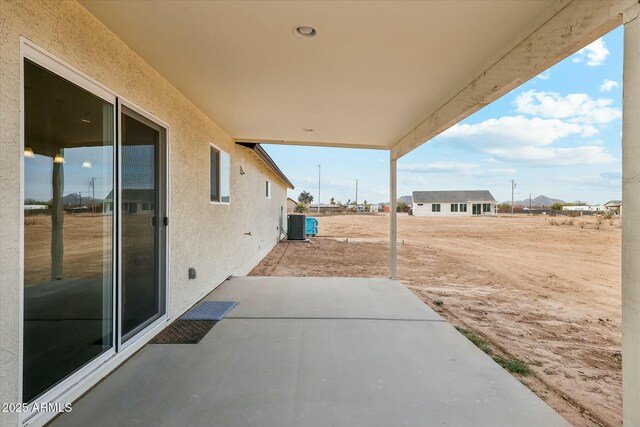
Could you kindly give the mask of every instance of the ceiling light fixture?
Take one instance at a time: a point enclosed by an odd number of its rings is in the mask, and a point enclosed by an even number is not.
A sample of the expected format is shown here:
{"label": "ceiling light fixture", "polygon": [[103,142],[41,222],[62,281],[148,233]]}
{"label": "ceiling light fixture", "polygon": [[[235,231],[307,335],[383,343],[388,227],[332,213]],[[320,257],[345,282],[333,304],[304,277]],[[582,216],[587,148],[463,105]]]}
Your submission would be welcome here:
{"label": "ceiling light fixture", "polygon": [[310,26],[303,25],[295,28],[296,33],[302,36],[307,37],[314,37],[317,33],[316,29]]}
{"label": "ceiling light fixture", "polygon": [[81,119],[82,122],[89,124],[91,123],[91,121],[87,119]]}
{"label": "ceiling light fixture", "polygon": [[29,146],[26,146],[24,150],[24,157],[30,158],[34,158],[35,156],[33,149]]}
{"label": "ceiling light fixture", "polygon": [[56,154],[53,160],[53,163],[64,164],[65,162],[64,157],[60,154]]}

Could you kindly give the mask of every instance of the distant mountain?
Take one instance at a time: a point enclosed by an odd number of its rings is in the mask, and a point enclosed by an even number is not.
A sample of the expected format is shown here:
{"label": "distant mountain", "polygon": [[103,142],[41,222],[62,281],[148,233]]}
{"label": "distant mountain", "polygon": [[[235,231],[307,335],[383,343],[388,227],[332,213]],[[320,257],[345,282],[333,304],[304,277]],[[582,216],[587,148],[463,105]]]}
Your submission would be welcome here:
{"label": "distant mountain", "polygon": [[[413,196],[407,195],[403,196],[400,196],[397,200],[397,202],[404,202],[408,205],[411,205],[413,200],[412,197]],[[381,202],[378,204],[384,205],[388,205],[391,203],[387,201],[383,202]]]}
{"label": "distant mountain", "polygon": [[[91,197],[82,196],[81,194],[77,193],[69,193],[63,197],[63,206],[77,206],[91,204],[100,204],[103,200],[98,198],[94,199]],[[52,200],[49,200],[48,203],[52,203]]]}
{"label": "distant mountain", "polygon": [[398,198],[398,202],[402,201],[409,205],[411,205],[413,200],[411,195],[406,195]]}
{"label": "distant mountain", "polygon": [[[543,195],[541,195],[531,199],[531,206],[534,207],[546,206],[550,206],[556,203],[566,204],[564,200],[550,198]],[[520,200],[514,201],[514,206],[523,206],[528,207],[530,202],[528,198],[524,200]],[[511,201],[509,200],[501,203],[510,205]]]}

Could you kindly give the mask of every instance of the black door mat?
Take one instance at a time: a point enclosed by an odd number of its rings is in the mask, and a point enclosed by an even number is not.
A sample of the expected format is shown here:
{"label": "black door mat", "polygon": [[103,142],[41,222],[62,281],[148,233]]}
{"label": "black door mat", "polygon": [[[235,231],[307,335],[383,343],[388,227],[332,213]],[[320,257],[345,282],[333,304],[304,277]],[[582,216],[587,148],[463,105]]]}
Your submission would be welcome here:
{"label": "black door mat", "polygon": [[175,321],[161,332],[150,341],[151,344],[197,344],[209,331],[218,321],[206,320],[183,320],[179,319]]}

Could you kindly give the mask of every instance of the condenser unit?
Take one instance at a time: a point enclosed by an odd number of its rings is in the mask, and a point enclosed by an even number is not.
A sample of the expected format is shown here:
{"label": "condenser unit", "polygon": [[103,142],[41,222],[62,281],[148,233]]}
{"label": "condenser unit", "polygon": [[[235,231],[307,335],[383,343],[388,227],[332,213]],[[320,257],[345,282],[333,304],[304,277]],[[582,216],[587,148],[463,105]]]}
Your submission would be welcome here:
{"label": "condenser unit", "polygon": [[287,219],[287,230],[288,240],[306,240],[306,215],[298,214],[288,214]]}

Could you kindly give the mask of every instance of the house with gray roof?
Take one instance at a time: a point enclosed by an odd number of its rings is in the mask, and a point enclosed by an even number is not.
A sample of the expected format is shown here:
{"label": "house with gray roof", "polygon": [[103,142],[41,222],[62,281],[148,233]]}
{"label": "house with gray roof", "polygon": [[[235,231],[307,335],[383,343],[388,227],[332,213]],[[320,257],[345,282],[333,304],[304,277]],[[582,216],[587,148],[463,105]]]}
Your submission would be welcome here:
{"label": "house with gray roof", "polygon": [[609,212],[611,212],[615,214],[620,215],[622,214],[622,200],[611,200],[604,204],[605,209]]}
{"label": "house with gray roof", "polygon": [[468,191],[413,191],[412,211],[414,216],[440,216],[449,215],[453,216],[476,215],[495,215],[497,211],[495,210],[496,200],[488,190],[472,190]]}

